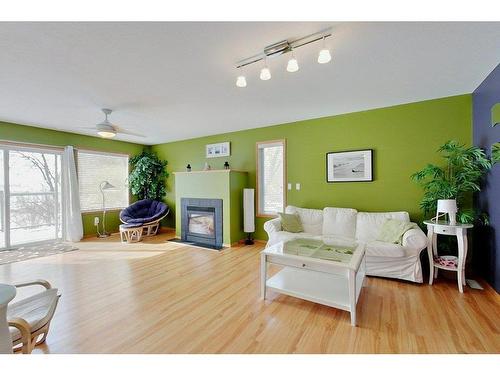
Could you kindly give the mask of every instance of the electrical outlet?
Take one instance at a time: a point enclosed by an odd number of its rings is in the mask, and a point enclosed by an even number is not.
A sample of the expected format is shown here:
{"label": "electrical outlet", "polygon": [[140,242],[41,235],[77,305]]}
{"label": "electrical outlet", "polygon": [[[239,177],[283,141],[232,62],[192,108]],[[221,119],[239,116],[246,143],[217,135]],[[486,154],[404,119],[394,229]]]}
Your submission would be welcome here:
{"label": "electrical outlet", "polygon": [[296,190],[300,190],[301,188],[301,184],[300,183],[296,183]]}
{"label": "electrical outlet", "polygon": [[292,184],[290,183],[288,183],[288,190],[290,190],[291,192],[292,188]]}
{"label": "electrical outlet", "polygon": [[100,221],[99,217],[94,217],[94,225],[97,226],[100,222]]}

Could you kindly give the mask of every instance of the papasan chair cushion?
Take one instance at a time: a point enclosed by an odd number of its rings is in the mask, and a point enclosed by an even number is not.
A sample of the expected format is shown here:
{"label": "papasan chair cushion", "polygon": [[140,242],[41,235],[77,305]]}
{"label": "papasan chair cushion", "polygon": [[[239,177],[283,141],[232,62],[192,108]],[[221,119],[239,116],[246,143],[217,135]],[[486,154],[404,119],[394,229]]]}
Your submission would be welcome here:
{"label": "papasan chair cushion", "polygon": [[169,209],[165,203],[149,199],[145,199],[136,202],[131,205],[120,212],[120,219],[123,223],[128,224],[136,224],[138,225],[150,223],[158,220],[165,216],[168,213]]}

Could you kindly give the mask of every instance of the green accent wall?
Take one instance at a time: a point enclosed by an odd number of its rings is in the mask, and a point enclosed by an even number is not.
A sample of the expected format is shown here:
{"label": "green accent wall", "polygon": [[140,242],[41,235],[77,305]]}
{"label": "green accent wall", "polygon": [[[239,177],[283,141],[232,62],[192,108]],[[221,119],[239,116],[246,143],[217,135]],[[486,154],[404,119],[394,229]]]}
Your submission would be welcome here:
{"label": "green accent wall", "polygon": [[[248,171],[249,187],[255,187],[255,142],[285,138],[287,142],[287,177],[294,190],[288,191],[287,203],[303,207],[322,208],[326,206],[351,207],[363,211],[389,211],[404,210],[409,212],[413,220],[421,220],[421,213],[418,205],[422,195],[421,189],[408,178],[427,163],[440,162],[436,150],[449,139],[455,139],[467,145],[472,144],[472,118],[471,95],[467,94],[353,113],[198,138],[152,146],[152,150],[169,162],[169,172],[184,171],[187,164],[191,164],[193,170],[201,170],[207,161],[213,169],[222,169],[224,161],[228,161],[233,169]],[[326,183],[326,152],[366,149],[374,149],[374,182]],[[205,144],[231,141],[231,157],[205,159]],[[175,212],[175,196],[174,177],[167,179],[167,202]],[[266,219],[257,217],[255,238],[266,240],[267,236],[262,227]],[[301,183],[301,191],[295,190],[295,183]],[[168,220],[170,226],[174,225],[172,214]]]}
{"label": "green accent wall", "polygon": [[[125,153],[130,155],[134,155],[140,153],[144,147],[149,147],[143,145],[120,141],[112,140],[66,132],[4,122],[0,122],[0,140],[24,143],[31,143],[52,146],[64,146],[71,145],[77,148],[108,152]],[[84,231],[84,235],[90,235],[95,234],[95,227],[92,220],[96,216],[102,216],[102,212],[82,213]],[[114,232],[118,231],[119,219],[119,211],[108,211],[106,217],[106,226],[108,231]]]}
{"label": "green accent wall", "polygon": [[[183,196],[176,195],[176,206],[180,208],[180,198],[196,198],[219,199],[223,199],[223,244],[228,245],[234,244],[245,237],[242,227],[242,201],[243,189],[248,184],[247,173],[236,171],[221,170],[217,171],[213,171],[203,172],[175,173],[175,186],[177,191],[183,191]],[[176,236],[181,237],[181,217],[179,209],[175,216],[175,220]]]}

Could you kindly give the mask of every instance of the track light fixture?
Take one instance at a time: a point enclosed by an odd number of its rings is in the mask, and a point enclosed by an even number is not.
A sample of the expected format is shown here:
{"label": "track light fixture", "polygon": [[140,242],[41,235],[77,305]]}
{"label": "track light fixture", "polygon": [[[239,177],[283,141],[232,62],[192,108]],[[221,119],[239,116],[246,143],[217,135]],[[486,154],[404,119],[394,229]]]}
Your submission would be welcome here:
{"label": "track light fixture", "polygon": [[[331,28],[291,41],[285,40],[275,43],[264,48],[263,52],[251,57],[244,59],[237,63],[236,68],[240,69],[248,65],[263,61],[264,65],[260,71],[260,80],[267,80],[271,79],[271,72],[266,61],[268,57],[274,57],[291,52],[291,56],[287,64],[286,68],[288,72],[295,72],[299,70],[299,65],[294,53],[295,49],[314,42],[322,41],[323,45],[318,56],[318,63],[323,64],[328,63],[331,59],[330,51],[326,47],[325,42],[326,38],[332,36]],[[246,87],[246,79],[244,75],[238,75],[236,82],[237,87]]]}
{"label": "track light fixture", "polygon": [[318,57],[318,63],[323,64],[327,63],[331,61],[331,55],[329,49],[327,49],[325,44],[325,40],[323,37],[323,47],[320,51]]}
{"label": "track light fixture", "polygon": [[289,59],[287,64],[287,68],[286,68],[288,72],[295,72],[299,70],[299,66],[294,54],[293,50],[291,51],[292,55],[290,59]]}
{"label": "track light fixture", "polygon": [[237,76],[236,85],[238,87],[243,88],[247,86],[246,78],[245,75],[241,74],[243,73],[242,71],[238,77]]}
{"label": "track light fixture", "polygon": [[268,61],[264,60],[264,67],[261,69],[260,74],[260,79],[265,81],[271,79],[271,73],[269,67],[267,66],[267,62]]}

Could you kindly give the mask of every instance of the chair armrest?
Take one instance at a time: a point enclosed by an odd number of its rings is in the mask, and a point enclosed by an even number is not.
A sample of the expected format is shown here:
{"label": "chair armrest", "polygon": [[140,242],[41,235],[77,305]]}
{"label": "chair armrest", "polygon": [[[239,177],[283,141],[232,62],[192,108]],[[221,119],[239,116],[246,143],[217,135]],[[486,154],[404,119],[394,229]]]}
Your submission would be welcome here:
{"label": "chair armrest", "polygon": [[264,230],[268,233],[269,236],[272,232],[273,233],[277,232],[281,230],[281,221],[279,217],[271,220],[266,221],[263,226]]}
{"label": "chair armrest", "polygon": [[29,338],[31,334],[31,327],[28,322],[24,319],[19,317],[13,317],[8,319],[8,325],[12,327],[17,328],[21,333],[22,337],[27,337]]}
{"label": "chair armrest", "polygon": [[428,240],[426,234],[419,228],[414,228],[405,232],[402,239],[402,246],[407,247],[414,249],[421,250],[427,247]]}
{"label": "chair armrest", "polygon": [[51,284],[47,281],[42,279],[38,279],[36,280],[15,284],[13,285],[17,288],[28,286],[36,285],[40,285],[46,288],[47,290],[52,288]]}

